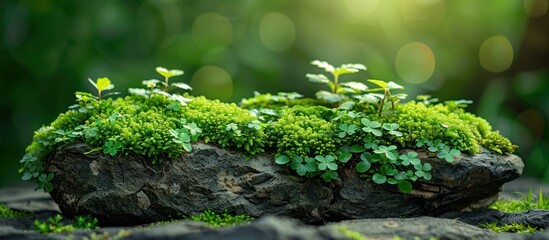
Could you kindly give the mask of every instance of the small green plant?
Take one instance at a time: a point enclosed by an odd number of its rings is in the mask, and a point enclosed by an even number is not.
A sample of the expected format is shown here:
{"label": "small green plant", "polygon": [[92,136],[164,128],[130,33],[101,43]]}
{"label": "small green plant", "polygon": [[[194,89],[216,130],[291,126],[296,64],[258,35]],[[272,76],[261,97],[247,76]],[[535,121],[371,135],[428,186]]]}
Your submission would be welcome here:
{"label": "small green plant", "polygon": [[369,79],[367,81],[376,85],[380,87],[378,88],[370,89],[369,92],[383,92],[383,95],[371,94],[361,97],[361,99],[375,99],[372,101],[378,103],[378,113],[380,116],[384,108],[384,104],[388,101],[392,102],[391,103],[392,109],[394,109],[397,102],[401,100],[406,98],[407,94],[392,94],[391,91],[398,89],[404,90],[404,87],[395,83],[391,81],[387,82],[381,80]]}
{"label": "small green plant", "polygon": [[110,90],[114,88],[114,86],[109,79],[110,78],[103,77],[102,78],[98,78],[95,83],[93,80],[89,79],[87,80],[96,88],[97,92],[97,98],[100,102],[102,98],[102,92],[108,90]]}
{"label": "small green plant", "polygon": [[47,174],[43,173],[38,178],[38,184],[36,188],[38,191],[38,189],[42,189],[46,192],[51,192],[53,189],[53,185],[50,181],[54,178],[54,174],[52,173]]}
{"label": "small green plant", "polygon": [[0,204],[0,217],[3,218],[22,218],[31,216],[32,214],[25,212],[13,210],[9,208],[4,204]]}
{"label": "small green plant", "polygon": [[184,73],[182,70],[174,69],[169,70],[165,68],[161,67],[157,67],[156,70],[158,73],[164,77],[164,81],[162,83],[164,92],[168,92],[168,91],[170,87],[171,86],[185,90],[190,90],[192,89],[189,85],[180,82],[176,83],[169,84],[169,80],[170,78],[183,75]]}
{"label": "small green plant", "polygon": [[173,137],[173,139],[172,139],[175,143],[180,144],[183,149],[188,152],[192,152],[192,148],[191,141],[197,141],[202,131],[195,123],[192,123],[186,124],[186,120],[182,121],[183,127],[178,129],[170,129],[170,133]]}
{"label": "small green plant", "polygon": [[521,212],[536,209],[545,210],[549,210],[549,197],[543,195],[542,188],[539,189],[539,193],[537,197],[532,193],[532,188],[530,188],[528,193],[524,194],[519,192],[515,193],[518,194],[523,198],[519,200],[511,199],[504,199],[498,200],[491,204],[488,208],[498,210],[504,212]]}
{"label": "small green plant", "polygon": [[98,227],[97,223],[97,219],[92,217],[88,215],[83,216],[79,216],[74,219],[73,224],[66,223],[61,215],[58,214],[44,221],[38,220],[38,219],[34,221],[34,230],[43,234],[54,233],[62,233],[69,232],[73,231],[77,229],[95,229]]}
{"label": "small green plant", "polygon": [[457,149],[453,148],[451,148],[447,145],[440,139],[430,140],[424,139],[426,138],[422,138],[420,139],[416,139],[416,146],[421,148],[422,147],[427,147],[427,151],[428,150],[432,153],[436,153],[436,155],[439,159],[443,159],[450,163],[454,161],[457,156],[461,155],[461,151]]}
{"label": "small green plant", "polygon": [[523,234],[531,234],[535,232],[542,231],[544,230],[542,229],[541,229],[520,223],[505,224],[503,225],[496,223],[485,223],[487,224],[482,224],[478,225],[479,227],[489,229],[495,232],[501,233],[502,232],[507,232]]}
{"label": "small green plant", "polygon": [[328,63],[324,61],[315,60],[310,63],[313,65],[315,65],[329,73],[333,76],[333,79],[329,79],[326,75],[322,74],[306,74],[306,76],[310,82],[325,84],[329,86],[331,92],[323,91],[319,91],[317,94],[317,98],[324,100],[332,104],[341,102],[344,98],[343,94],[348,93],[354,93],[367,90],[367,86],[362,83],[358,82],[340,82],[339,79],[340,76],[346,74],[350,74],[359,72],[361,70],[366,71],[366,67],[361,64],[344,64],[337,68]]}
{"label": "small green plant", "polygon": [[247,215],[230,215],[226,211],[220,214],[218,214],[210,210],[207,210],[200,214],[190,216],[190,219],[194,221],[199,221],[204,222],[215,228],[219,228],[251,223],[254,219]]}

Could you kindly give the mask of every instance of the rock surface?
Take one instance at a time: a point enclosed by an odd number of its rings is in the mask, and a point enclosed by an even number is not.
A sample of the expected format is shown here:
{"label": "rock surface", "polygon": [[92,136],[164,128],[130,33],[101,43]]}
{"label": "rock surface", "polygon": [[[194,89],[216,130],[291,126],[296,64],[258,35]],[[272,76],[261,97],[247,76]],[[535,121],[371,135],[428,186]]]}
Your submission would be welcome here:
{"label": "rock surface", "polygon": [[502,184],[521,175],[523,166],[521,159],[514,155],[495,155],[486,151],[472,156],[459,156],[453,164],[426,157],[425,153],[420,153],[420,158],[433,165],[433,180],[415,185],[411,195],[402,194],[392,186],[377,185],[360,178],[353,169],[340,174],[341,180],[330,184],[314,179],[300,179],[291,175],[286,167],[274,165],[272,156],[260,155],[248,160],[243,155],[227,151],[214,146],[200,143],[194,144],[192,152],[185,154],[179,159],[153,166],[144,158],[132,156],[108,156],[98,152],[84,154],[92,149],[85,144],[77,143],[66,147],[49,156],[46,161],[47,170],[57,175],[52,181],[55,187],[51,195],[66,216],[93,214],[105,225],[129,225],[146,223],[199,213],[209,209],[220,212],[224,210],[237,214],[246,214],[256,217],[267,215],[289,216],[309,223],[350,219],[434,215],[453,210],[459,210],[474,204],[484,205],[496,197]]}
{"label": "rock surface", "polygon": [[[406,239],[437,237],[439,239],[542,239],[549,239],[549,232],[540,232],[528,235],[505,233],[497,233],[468,224],[485,222],[489,219],[497,222],[501,221],[527,219],[533,225],[545,228],[549,227],[545,216],[549,216],[549,211],[534,211],[518,214],[508,214],[490,210],[483,210],[471,213],[463,213],[453,212],[442,215],[450,219],[427,217],[347,220],[319,226],[306,225],[295,219],[270,216],[261,217],[250,224],[220,229],[212,229],[203,223],[184,220],[127,227],[104,227],[93,230],[80,230],[68,233],[43,235],[35,232],[27,223],[39,219],[44,220],[47,215],[57,213],[52,209],[45,209],[41,206],[56,206],[52,199],[42,192],[34,192],[32,185],[23,185],[8,189],[0,189],[0,202],[4,204],[19,206],[27,205],[26,211],[39,214],[26,218],[0,218],[0,239],[82,239],[86,237],[90,239],[109,239],[107,235],[115,239],[204,239],[208,240],[225,239],[245,240],[249,239],[282,240],[292,239],[299,240],[320,239],[331,240],[348,239],[341,231],[342,226],[351,231],[357,232],[369,239],[392,239],[396,236]],[[528,184],[519,191],[527,192]],[[546,184],[543,189],[549,189]]]}

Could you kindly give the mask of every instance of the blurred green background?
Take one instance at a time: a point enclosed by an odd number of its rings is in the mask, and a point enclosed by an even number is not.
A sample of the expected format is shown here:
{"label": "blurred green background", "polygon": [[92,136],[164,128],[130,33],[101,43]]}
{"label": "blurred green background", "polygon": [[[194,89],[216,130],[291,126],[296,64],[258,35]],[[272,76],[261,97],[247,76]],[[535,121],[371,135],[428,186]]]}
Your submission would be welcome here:
{"label": "blurred green background", "polygon": [[0,157],[0,186],[14,183],[21,178],[17,175],[18,163],[35,130],[49,123],[73,104],[75,91],[91,91],[87,78],[110,77],[119,92],[131,87],[140,87],[141,80],[159,77],[153,69],[158,66],[185,70],[185,76],[177,78],[193,86],[193,94],[234,102],[258,92],[297,91],[311,97],[321,87],[307,82],[304,75],[309,72],[319,72],[309,62],[316,59],[325,60],[336,65],[347,63],[364,63],[368,68],[367,72],[344,77],[349,80],[364,80],[368,78],[391,80],[406,86],[409,95],[430,94],[442,100],[471,99],[475,101],[468,110],[488,119],[496,129],[520,146],[518,153],[526,162],[526,174],[549,181],[549,133],[549,25],[548,0],[485,1],[469,0],[299,0],[256,1],[252,0],[214,1],[153,0],[141,1],[2,0],[0,4],[1,21],[0,76]]}

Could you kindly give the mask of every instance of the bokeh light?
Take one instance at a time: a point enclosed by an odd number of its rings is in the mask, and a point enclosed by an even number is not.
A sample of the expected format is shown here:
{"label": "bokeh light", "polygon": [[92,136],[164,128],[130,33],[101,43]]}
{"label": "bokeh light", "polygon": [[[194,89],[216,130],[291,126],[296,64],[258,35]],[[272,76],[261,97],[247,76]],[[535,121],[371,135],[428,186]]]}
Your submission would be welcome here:
{"label": "bokeh light", "polygon": [[417,30],[428,30],[433,29],[439,26],[442,22],[446,14],[446,6],[445,1],[441,0],[402,0],[400,6],[402,18],[405,23],[410,27]]}
{"label": "bokeh light", "polygon": [[549,0],[524,0],[524,9],[527,15],[530,17],[534,18],[542,16],[547,13],[549,6]]}
{"label": "bokeh light", "polygon": [[379,0],[344,0],[344,3],[347,10],[354,18],[363,19],[365,19],[371,16],[375,11],[376,10],[379,3]]}
{"label": "bokeh light", "polygon": [[513,48],[510,42],[506,37],[499,35],[493,36],[485,40],[482,44],[479,51],[479,55],[480,65],[485,69],[491,72],[498,73],[506,70],[510,67],[513,60]]}
{"label": "bokeh light", "polygon": [[419,84],[428,80],[432,75],[435,69],[436,62],[435,57],[431,48],[425,44],[420,42],[411,42],[400,48],[396,56],[395,63],[396,70],[400,78],[408,83]]}
{"label": "bokeh light", "polygon": [[259,35],[262,43],[269,49],[275,51],[285,51],[293,45],[295,38],[295,28],[292,20],[284,14],[276,12],[272,12],[265,15],[261,20],[259,27]]}
{"label": "bokeh light", "polygon": [[233,82],[230,75],[223,69],[217,66],[211,65],[206,66],[202,67],[195,72],[191,80],[190,84],[193,89],[192,93],[196,96],[202,95],[208,98],[213,99],[217,99],[226,101],[230,99],[232,95],[233,91]]}
{"label": "bokeh light", "polygon": [[220,14],[216,13],[205,13],[196,18],[192,27],[192,35],[195,42],[198,46],[206,50],[216,48],[221,48],[226,47],[232,42],[233,34],[233,29],[230,21],[224,16]]}

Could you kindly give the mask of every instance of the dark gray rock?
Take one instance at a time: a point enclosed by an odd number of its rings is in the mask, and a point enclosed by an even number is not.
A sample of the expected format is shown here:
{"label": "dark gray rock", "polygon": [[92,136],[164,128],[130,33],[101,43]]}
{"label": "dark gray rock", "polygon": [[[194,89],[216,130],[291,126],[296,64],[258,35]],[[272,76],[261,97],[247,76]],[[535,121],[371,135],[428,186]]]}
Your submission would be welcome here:
{"label": "dark gray rock", "polygon": [[450,212],[443,214],[438,217],[445,218],[458,219],[463,222],[474,225],[489,223],[497,223],[502,225],[515,223],[519,223],[532,226],[541,229],[545,229],[549,227],[549,210],[530,210],[525,212],[513,213],[507,213],[495,210],[489,209],[480,210],[471,212]]}
{"label": "dark gray rock", "polygon": [[56,174],[53,183],[55,188],[51,195],[66,216],[93,214],[104,224],[115,225],[129,225],[169,219],[173,217],[197,214],[208,209],[219,212],[225,210],[231,213],[246,214],[256,217],[267,215],[279,215],[293,217],[308,223],[348,219],[412,216],[433,214],[462,209],[480,201],[481,206],[495,198],[502,184],[521,175],[523,166],[521,159],[514,155],[497,155],[484,151],[480,154],[460,157],[452,164],[426,157],[424,152],[419,156],[433,165],[433,180],[416,184],[411,195],[400,194],[394,186],[380,186],[361,179],[353,169],[341,173],[341,181],[329,184],[316,179],[301,179],[292,176],[286,167],[276,166],[271,155],[259,155],[247,160],[244,155],[227,151],[214,146],[198,143],[193,145],[193,151],[182,155],[179,159],[152,166],[147,159],[133,156],[108,156],[98,152],[84,154],[92,149],[85,144],[77,143],[51,154],[46,160],[47,170]]}
{"label": "dark gray rock", "polygon": [[446,239],[451,240],[456,239],[521,239],[520,235],[507,233],[499,234],[492,231],[467,224],[457,220],[449,219],[444,219],[429,217],[420,217],[416,218],[398,218],[348,220],[330,224],[321,228],[321,230],[326,230],[338,233],[338,226],[344,226],[349,230],[358,232],[370,239],[391,239],[396,236],[407,239],[412,239],[416,237],[420,239],[427,239],[431,237],[438,239]]}

